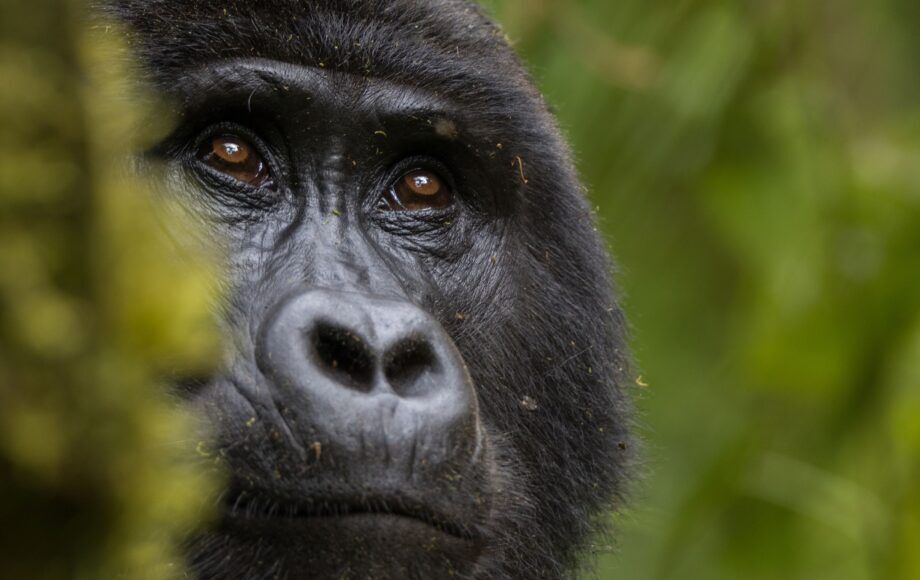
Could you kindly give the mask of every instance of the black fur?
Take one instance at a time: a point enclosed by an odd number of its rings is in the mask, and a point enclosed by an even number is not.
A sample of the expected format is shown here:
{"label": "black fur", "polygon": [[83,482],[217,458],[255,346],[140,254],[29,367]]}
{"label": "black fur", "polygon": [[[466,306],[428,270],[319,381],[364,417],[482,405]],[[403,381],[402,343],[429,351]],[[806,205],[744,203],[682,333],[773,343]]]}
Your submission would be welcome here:
{"label": "black fur", "polygon": [[[103,8],[128,25],[130,42],[156,87],[175,98],[181,125],[162,151],[176,168],[186,163],[181,142],[213,110],[232,110],[236,120],[261,112],[280,125],[288,147],[307,140],[314,127],[296,127],[298,109],[275,111],[261,88],[226,71],[202,78],[199,70],[236,62],[293,64],[338,75],[342,99],[400,98],[396,88],[368,98],[369,86],[411,87],[444,100],[457,123],[438,130],[463,148],[460,177],[476,193],[449,235],[413,231],[398,238],[369,233],[401,267],[391,268],[399,278],[412,265],[402,284],[407,299],[433,314],[461,352],[474,382],[487,449],[482,482],[442,492],[489,496],[490,512],[477,526],[485,546],[469,567],[455,570],[457,576],[486,579],[565,578],[576,571],[592,536],[622,498],[634,455],[624,388],[628,374],[622,314],[612,294],[609,260],[598,238],[568,151],[545,104],[497,28],[474,4],[461,0],[115,0]],[[256,360],[254,331],[278,297],[311,283],[324,266],[310,261],[307,238],[277,233],[304,215],[297,209],[268,212],[250,200],[243,204],[222,203],[214,226],[231,240],[228,320],[232,342],[225,371],[191,396],[215,418],[232,469],[258,481],[276,473],[288,491],[310,476],[292,468],[293,448],[309,446],[309,440],[285,425],[284,410],[264,402],[266,386]],[[247,540],[219,531],[196,541],[191,549],[193,563],[202,578],[315,577],[320,553],[253,531]],[[371,147],[375,132],[359,133],[350,126],[343,142],[358,169],[378,164]],[[302,185],[308,172],[289,167],[285,171],[289,190],[323,192],[323,187]],[[406,574],[422,577],[447,576],[433,564],[406,565]],[[258,413],[260,429],[253,431],[244,424]],[[328,179],[344,179],[347,170],[337,166]],[[353,573],[375,575],[373,565]],[[347,561],[333,571],[348,574]],[[235,82],[244,86],[240,91],[226,89]]]}

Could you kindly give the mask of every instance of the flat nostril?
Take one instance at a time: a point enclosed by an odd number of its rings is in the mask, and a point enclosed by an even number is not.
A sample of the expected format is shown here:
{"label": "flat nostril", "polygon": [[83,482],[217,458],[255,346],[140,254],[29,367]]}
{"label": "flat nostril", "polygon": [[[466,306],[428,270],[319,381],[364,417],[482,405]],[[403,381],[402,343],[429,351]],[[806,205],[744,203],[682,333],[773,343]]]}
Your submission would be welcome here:
{"label": "flat nostril", "polygon": [[403,396],[417,396],[425,394],[432,386],[432,381],[426,379],[438,373],[440,368],[436,355],[428,341],[420,338],[411,338],[402,341],[391,349],[386,355],[384,367],[384,376],[392,388],[399,394]]}
{"label": "flat nostril", "polygon": [[310,338],[318,366],[326,375],[340,383],[363,392],[368,392],[373,388],[374,366],[374,359],[368,346],[360,336],[350,330],[330,323],[318,322],[314,327]]}

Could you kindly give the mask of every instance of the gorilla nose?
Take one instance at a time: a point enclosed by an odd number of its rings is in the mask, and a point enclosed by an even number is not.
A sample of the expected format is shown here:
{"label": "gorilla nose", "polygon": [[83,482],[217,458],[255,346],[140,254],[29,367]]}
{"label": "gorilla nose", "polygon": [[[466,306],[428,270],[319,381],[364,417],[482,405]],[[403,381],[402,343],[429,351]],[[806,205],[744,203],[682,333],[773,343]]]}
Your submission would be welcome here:
{"label": "gorilla nose", "polygon": [[[472,383],[458,350],[435,319],[406,301],[326,290],[312,290],[284,299],[266,319],[257,341],[257,363],[273,385],[275,401],[295,416],[307,432],[302,435],[325,440],[324,447],[408,462],[420,460],[454,462],[474,452],[478,438],[478,409]],[[416,457],[420,449],[425,457]]]}
{"label": "gorilla nose", "polygon": [[[403,336],[398,336],[383,350],[374,347],[366,337],[376,337],[374,318],[367,316],[363,330],[320,318],[308,333],[308,352],[315,370],[343,387],[369,393],[375,389],[390,390],[403,397],[422,396],[435,392],[441,388],[451,388],[451,384],[462,378],[457,376],[456,370],[442,364],[431,343],[442,339],[438,331],[429,328],[429,324],[419,324],[417,328],[406,328]],[[381,314],[392,314],[383,310]]]}

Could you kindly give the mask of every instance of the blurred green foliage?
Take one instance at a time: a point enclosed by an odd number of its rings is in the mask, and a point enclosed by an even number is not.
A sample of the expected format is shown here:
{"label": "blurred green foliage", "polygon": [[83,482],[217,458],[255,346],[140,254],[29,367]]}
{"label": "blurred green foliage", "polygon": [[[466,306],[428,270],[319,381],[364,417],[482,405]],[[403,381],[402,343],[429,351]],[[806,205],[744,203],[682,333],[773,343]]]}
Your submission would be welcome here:
{"label": "blurred green foliage", "polygon": [[[570,137],[620,269],[619,277],[643,376],[636,388],[647,461],[632,507],[618,519],[617,546],[600,546],[599,577],[637,579],[920,579],[920,74],[920,5],[913,0],[490,0],[488,4],[527,61]],[[0,577],[7,578],[154,578],[177,577],[175,541],[197,521],[213,481],[190,461],[196,441],[189,419],[167,405],[155,380],[162,373],[206,367],[215,346],[206,321],[212,271],[166,243],[142,184],[115,174],[113,159],[134,146],[137,111],[115,96],[124,73],[84,31],[74,3],[67,0],[4,0],[0,7],[0,312]]]}
{"label": "blurred green foliage", "polygon": [[68,0],[3,0],[0,7],[0,255],[0,579],[180,578],[176,544],[204,515],[213,486],[210,474],[195,463],[195,425],[168,402],[157,380],[167,373],[207,369],[216,346],[208,312],[214,274],[204,253],[179,246],[167,238],[143,184],[119,174],[117,159],[138,144],[141,117],[135,99],[125,99],[121,89],[127,73],[115,57],[119,50],[90,37],[80,3]]}
{"label": "blurred green foliage", "polygon": [[920,579],[920,34],[920,4],[913,0],[493,0],[485,2],[527,62],[570,139],[620,270],[618,278],[632,326],[635,355],[644,374],[637,389],[640,427],[647,442],[645,473],[630,511],[619,517],[617,546],[601,547],[600,578],[653,579]]}

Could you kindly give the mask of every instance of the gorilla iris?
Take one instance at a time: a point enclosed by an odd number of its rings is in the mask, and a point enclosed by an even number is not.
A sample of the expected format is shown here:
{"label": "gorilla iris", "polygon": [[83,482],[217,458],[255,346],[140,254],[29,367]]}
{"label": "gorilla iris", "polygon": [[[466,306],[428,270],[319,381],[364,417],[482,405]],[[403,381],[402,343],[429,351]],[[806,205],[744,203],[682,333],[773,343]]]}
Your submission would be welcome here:
{"label": "gorilla iris", "polygon": [[566,578],[575,572],[590,535],[622,494],[632,455],[624,393],[627,365],[622,317],[611,289],[608,264],[566,147],[546,106],[496,26],[466,0],[109,0],[103,9],[128,25],[130,42],[153,83],[176,103],[179,123],[154,154],[166,160],[169,187],[182,189],[227,246],[226,365],[186,394],[212,421],[231,479],[218,526],[189,545],[190,564],[201,578]]}

